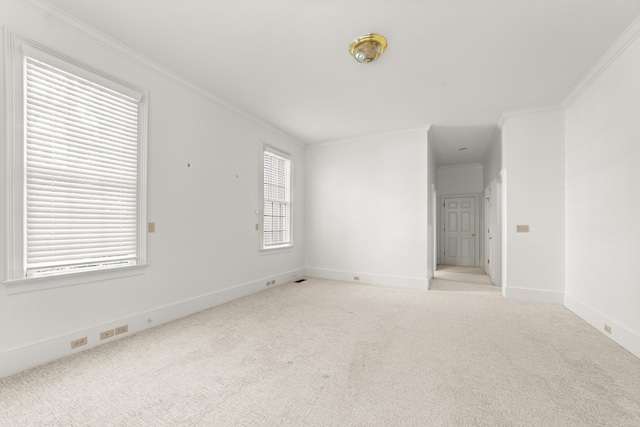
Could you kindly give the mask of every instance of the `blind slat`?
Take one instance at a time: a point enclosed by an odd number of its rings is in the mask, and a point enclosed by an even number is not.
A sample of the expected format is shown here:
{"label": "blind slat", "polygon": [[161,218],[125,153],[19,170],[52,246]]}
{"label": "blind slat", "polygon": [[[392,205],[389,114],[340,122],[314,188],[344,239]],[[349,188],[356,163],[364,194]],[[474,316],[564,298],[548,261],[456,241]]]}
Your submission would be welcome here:
{"label": "blind slat", "polygon": [[[59,180],[65,178],[73,182],[80,182],[93,178],[101,180],[110,180],[117,183],[123,182],[122,177],[125,175],[131,178],[135,175],[123,167],[119,174],[117,170],[107,168],[93,167],[90,164],[80,165],[74,169],[73,162],[67,161],[59,161],[55,159],[36,158],[36,159],[29,158],[29,150],[27,150],[27,167],[32,169],[35,172],[40,172],[49,175],[53,179]],[[133,183],[124,183],[130,185]]]}
{"label": "blind slat", "polygon": [[52,122],[59,126],[59,131],[70,130],[81,133],[90,134],[100,131],[106,136],[116,140],[121,139],[134,139],[137,126],[137,122],[126,126],[123,122],[118,123],[118,116],[109,121],[97,119],[81,112],[74,112],[60,108],[55,104],[48,104],[39,98],[33,97],[27,97],[28,106],[27,113],[33,118],[32,126],[45,125]]}
{"label": "blind slat", "polygon": [[[81,77],[28,56],[26,58],[27,66],[35,70],[46,71],[44,74],[50,77],[56,76],[59,78],[65,79],[70,82],[81,84],[85,90],[92,91],[97,91],[103,94],[104,98],[117,99],[121,99],[128,102],[137,102],[136,97],[131,96],[116,90],[104,86]],[[37,65],[37,67],[33,67],[33,63]]]}
{"label": "blind slat", "polygon": [[31,87],[34,94],[41,94],[47,98],[62,100],[69,100],[71,105],[75,105],[82,104],[94,110],[108,110],[112,114],[123,114],[130,115],[135,114],[137,101],[132,102],[119,98],[109,98],[104,96],[104,94],[96,90],[92,91],[85,86],[80,84],[73,84],[67,79],[59,77],[51,78],[31,66],[27,66],[27,71],[30,76]]}
{"label": "blind slat", "polygon": [[119,150],[111,145],[104,147],[103,142],[101,146],[89,144],[89,141],[73,137],[66,137],[64,149],[59,146],[59,138],[51,138],[33,131],[27,130],[27,136],[32,142],[32,147],[37,147],[42,151],[50,154],[63,152],[80,157],[85,156],[98,156],[106,162],[110,162],[116,164],[137,164],[137,151]]}
{"label": "blind slat", "polygon": [[130,136],[125,134],[105,133],[101,134],[92,129],[84,128],[70,120],[58,120],[54,117],[48,118],[49,117],[40,118],[35,114],[28,110],[27,115],[32,121],[27,124],[27,131],[34,133],[40,133],[41,136],[58,141],[65,140],[73,141],[73,138],[79,139],[84,143],[92,143],[96,145],[107,143],[112,144],[114,149],[133,148],[129,144],[136,140]]}

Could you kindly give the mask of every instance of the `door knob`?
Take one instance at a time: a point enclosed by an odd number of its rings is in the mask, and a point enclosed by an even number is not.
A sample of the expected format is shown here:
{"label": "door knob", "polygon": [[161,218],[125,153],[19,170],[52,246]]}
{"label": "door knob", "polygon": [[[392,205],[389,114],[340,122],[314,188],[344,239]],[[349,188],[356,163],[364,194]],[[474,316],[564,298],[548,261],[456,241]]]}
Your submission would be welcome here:
{"label": "door knob", "polygon": [[473,233],[472,232],[471,237],[475,237],[476,235],[477,234]]}

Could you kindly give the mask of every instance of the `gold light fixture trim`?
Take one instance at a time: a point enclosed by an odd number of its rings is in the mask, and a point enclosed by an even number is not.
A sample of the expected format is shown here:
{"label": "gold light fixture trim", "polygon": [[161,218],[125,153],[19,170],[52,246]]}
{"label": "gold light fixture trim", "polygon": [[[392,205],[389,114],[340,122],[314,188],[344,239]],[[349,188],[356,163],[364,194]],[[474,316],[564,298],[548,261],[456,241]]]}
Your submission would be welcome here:
{"label": "gold light fixture trim", "polygon": [[387,48],[387,41],[385,37],[379,34],[373,33],[368,33],[359,37],[354,41],[351,44],[349,48],[350,53],[359,63],[368,63],[377,59]]}

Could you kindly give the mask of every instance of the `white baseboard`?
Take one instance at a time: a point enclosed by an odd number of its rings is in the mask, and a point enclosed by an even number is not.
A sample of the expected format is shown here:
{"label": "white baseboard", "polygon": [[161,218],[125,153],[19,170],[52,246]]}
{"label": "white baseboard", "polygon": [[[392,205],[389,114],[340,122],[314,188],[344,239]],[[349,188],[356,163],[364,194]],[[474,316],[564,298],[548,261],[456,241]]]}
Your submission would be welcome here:
{"label": "white baseboard", "polygon": [[540,290],[538,289],[521,288],[509,287],[507,284],[503,289],[503,297],[510,299],[515,299],[536,302],[551,304],[564,305],[564,292]]}
{"label": "white baseboard", "polygon": [[[351,282],[395,287],[427,290],[429,285],[429,280],[426,278],[419,278],[398,276],[374,274],[317,268],[306,267],[306,276],[335,280]],[[359,277],[359,280],[355,280],[354,277]]]}
{"label": "white baseboard", "polygon": [[[294,278],[305,276],[305,269],[300,269],[234,286],[197,297],[122,318],[88,328],[79,330],[75,333],[57,337],[0,353],[0,378],[82,351],[123,338],[137,332],[154,327],[232,300],[267,289],[266,282],[275,279],[277,285],[289,282]],[[100,332],[118,327],[124,325],[128,325],[128,332],[100,341]],[[70,342],[83,337],[88,337],[88,343],[75,349],[71,349]]]}
{"label": "white baseboard", "polygon": [[[640,359],[640,335],[620,324],[579,300],[566,294],[565,297],[565,306],[581,318],[608,337],[626,349]],[[611,326],[611,333],[606,333],[604,330],[604,324]]]}

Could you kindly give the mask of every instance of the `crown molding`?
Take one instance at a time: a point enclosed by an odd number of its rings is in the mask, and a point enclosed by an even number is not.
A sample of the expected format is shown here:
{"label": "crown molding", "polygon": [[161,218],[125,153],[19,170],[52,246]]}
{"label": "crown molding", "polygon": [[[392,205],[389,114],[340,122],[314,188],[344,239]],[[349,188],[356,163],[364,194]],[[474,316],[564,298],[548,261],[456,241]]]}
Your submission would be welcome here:
{"label": "crown molding", "polygon": [[511,117],[515,117],[523,115],[535,114],[539,113],[552,112],[557,110],[564,111],[565,107],[562,105],[558,105],[554,106],[551,106],[521,110],[516,110],[508,112],[504,112],[498,124],[499,127],[502,128],[506,120]]}
{"label": "crown molding", "polygon": [[243,117],[273,132],[302,147],[307,147],[305,144],[282,130],[267,123],[255,117],[243,110],[219,98],[209,90],[193,82],[177,73],[150,59],[67,13],[58,9],[46,0],[13,0],[16,2],[62,27],[112,52],[125,59],[136,63],[159,76],[172,80],[188,90]]}
{"label": "crown molding", "polygon": [[591,68],[582,78],[565,99],[563,103],[564,108],[571,106],[584,91],[593,84],[598,77],[631,45],[640,34],[640,15],[632,23],[618,38]]}
{"label": "crown molding", "polygon": [[310,148],[325,146],[359,142],[372,138],[383,137],[387,137],[406,134],[424,132],[425,136],[425,141],[429,140],[427,136],[431,125],[426,126],[428,127],[421,128],[379,133],[371,134],[338,140],[315,143],[309,144],[305,147]]}
{"label": "crown molding", "polygon": [[504,112],[499,119],[497,124],[497,128],[502,129],[503,126],[506,118]]}

